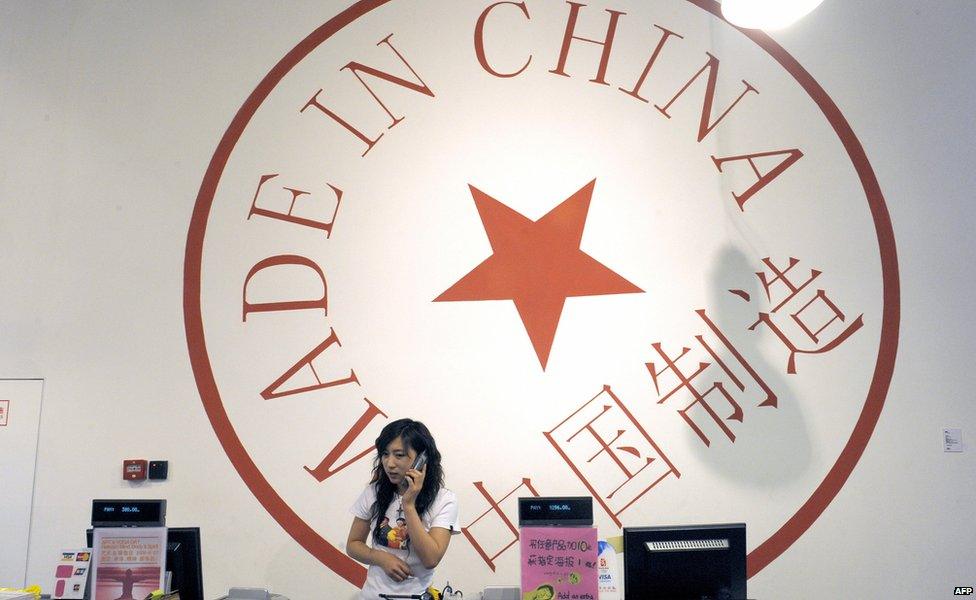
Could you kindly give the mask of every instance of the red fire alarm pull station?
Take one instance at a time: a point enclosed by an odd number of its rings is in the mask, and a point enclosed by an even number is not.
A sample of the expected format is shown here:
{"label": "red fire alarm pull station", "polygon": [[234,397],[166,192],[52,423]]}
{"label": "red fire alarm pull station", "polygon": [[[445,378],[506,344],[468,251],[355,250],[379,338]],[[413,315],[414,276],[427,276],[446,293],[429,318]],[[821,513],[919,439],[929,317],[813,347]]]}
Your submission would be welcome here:
{"label": "red fire alarm pull station", "polygon": [[137,459],[133,460],[123,460],[123,479],[131,481],[143,480],[147,479],[148,461],[143,459]]}

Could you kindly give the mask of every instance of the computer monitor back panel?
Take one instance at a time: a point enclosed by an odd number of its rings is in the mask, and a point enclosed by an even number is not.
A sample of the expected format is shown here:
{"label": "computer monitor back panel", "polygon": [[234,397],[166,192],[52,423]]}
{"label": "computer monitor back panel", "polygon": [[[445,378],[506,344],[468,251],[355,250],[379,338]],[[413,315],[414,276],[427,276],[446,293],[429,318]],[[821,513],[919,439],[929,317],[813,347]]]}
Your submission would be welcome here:
{"label": "computer monitor back panel", "polygon": [[624,528],[624,587],[626,600],[653,600],[657,599],[678,600],[742,600],[746,598],[746,540],[744,524],[722,524],[718,525],[701,525]]}
{"label": "computer monitor back panel", "polygon": [[204,600],[202,574],[202,560],[199,528],[193,527],[186,528],[169,528],[167,539],[167,570],[172,571],[171,589],[179,590],[181,600]]}

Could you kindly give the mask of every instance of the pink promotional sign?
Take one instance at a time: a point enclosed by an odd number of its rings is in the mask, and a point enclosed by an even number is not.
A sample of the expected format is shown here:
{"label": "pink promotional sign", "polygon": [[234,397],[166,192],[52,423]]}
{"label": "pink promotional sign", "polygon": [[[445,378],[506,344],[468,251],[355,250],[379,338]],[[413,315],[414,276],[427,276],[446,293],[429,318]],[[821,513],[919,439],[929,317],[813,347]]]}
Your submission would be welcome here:
{"label": "pink promotional sign", "polygon": [[597,530],[593,527],[527,527],[520,530],[521,560],[521,584],[522,600],[598,600],[598,560]]}

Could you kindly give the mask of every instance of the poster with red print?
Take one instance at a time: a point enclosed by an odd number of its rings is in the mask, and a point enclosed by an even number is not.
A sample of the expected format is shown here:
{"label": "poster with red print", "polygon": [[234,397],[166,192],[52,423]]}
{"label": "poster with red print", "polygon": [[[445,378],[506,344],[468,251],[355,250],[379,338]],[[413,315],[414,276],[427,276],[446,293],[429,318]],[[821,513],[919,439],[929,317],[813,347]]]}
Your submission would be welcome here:
{"label": "poster with red print", "polygon": [[92,600],[139,600],[164,586],[167,529],[163,527],[137,527],[133,528],[94,528],[93,544]]}
{"label": "poster with red print", "polygon": [[599,600],[597,529],[593,527],[527,527],[521,529],[520,551],[522,600]]}

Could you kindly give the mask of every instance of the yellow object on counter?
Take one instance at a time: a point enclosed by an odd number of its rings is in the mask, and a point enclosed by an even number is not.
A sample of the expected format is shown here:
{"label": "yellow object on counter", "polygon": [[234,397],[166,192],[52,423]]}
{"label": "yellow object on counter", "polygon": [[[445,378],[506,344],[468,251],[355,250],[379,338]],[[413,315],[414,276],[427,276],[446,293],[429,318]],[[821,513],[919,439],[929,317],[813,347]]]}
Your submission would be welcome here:
{"label": "yellow object on counter", "polygon": [[167,594],[162,590],[157,589],[148,595],[146,597],[144,600],[179,600],[180,596],[178,590]]}
{"label": "yellow object on counter", "polygon": [[0,592],[17,592],[29,594],[33,594],[36,600],[40,600],[42,590],[39,585],[34,585],[24,588],[0,588]]}

